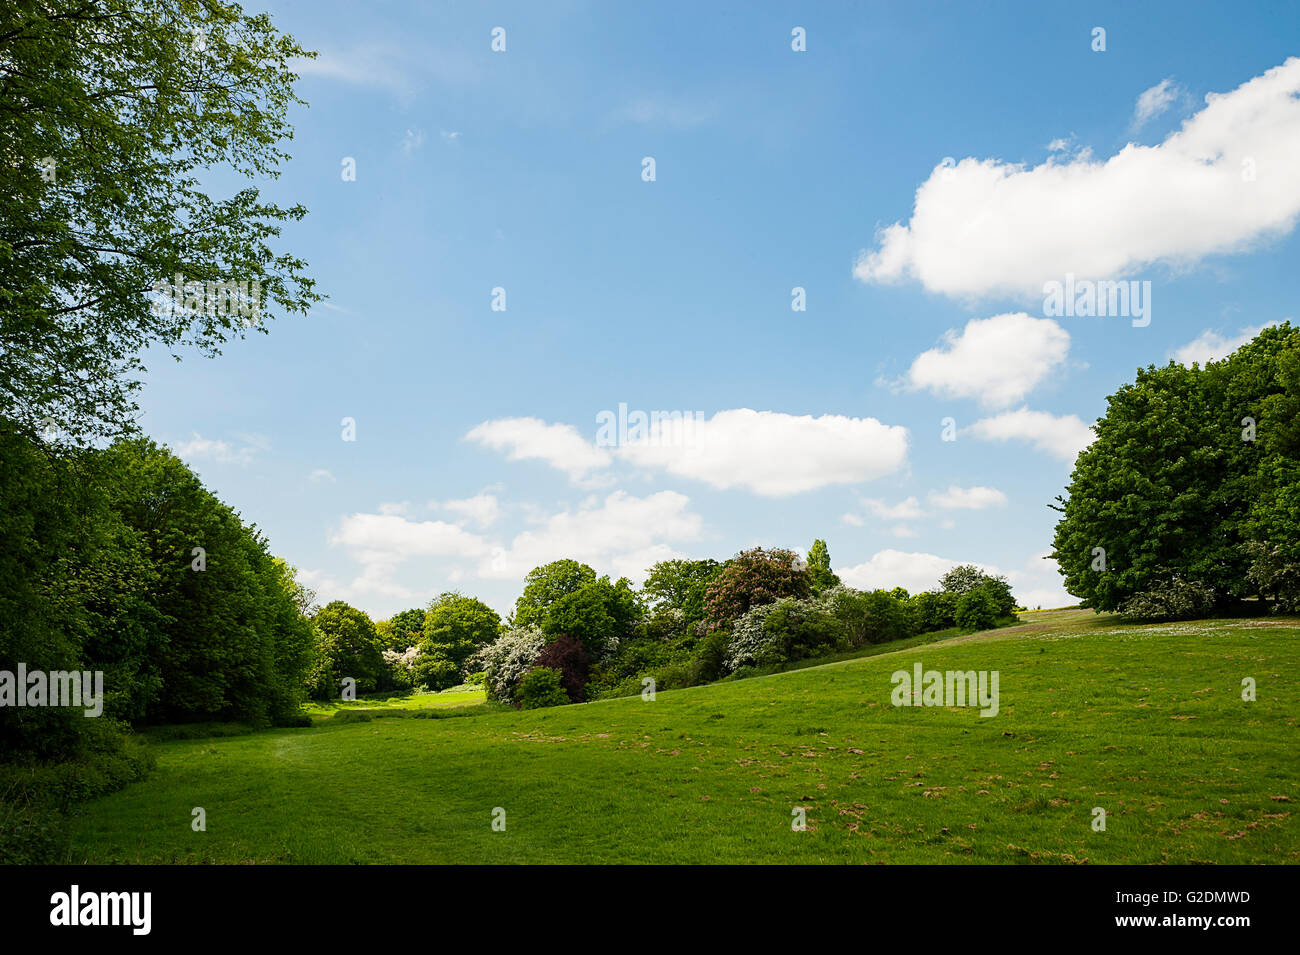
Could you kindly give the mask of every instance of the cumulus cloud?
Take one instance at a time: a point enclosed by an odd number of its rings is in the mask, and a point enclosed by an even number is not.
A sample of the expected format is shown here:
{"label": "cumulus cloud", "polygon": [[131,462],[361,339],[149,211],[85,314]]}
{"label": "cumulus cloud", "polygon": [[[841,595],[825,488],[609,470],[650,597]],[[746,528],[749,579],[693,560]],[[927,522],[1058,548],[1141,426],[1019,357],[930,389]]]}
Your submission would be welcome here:
{"label": "cumulus cloud", "polygon": [[869,498],[862,499],[862,504],[873,516],[885,520],[906,520],[922,517],[926,515],[916,496],[910,496],[896,504],[890,505],[881,499]]}
{"label": "cumulus cloud", "polygon": [[331,483],[336,483],[336,478],[328,469],[314,469],[308,476],[308,480],[314,483],[318,483],[324,481]]}
{"label": "cumulus cloud", "polygon": [[571,425],[557,423],[550,424],[533,416],[490,420],[475,427],[465,435],[467,439],[497,451],[505,451],[509,460],[540,460],[565,473],[576,483],[590,483],[591,473],[607,468],[612,462],[611,454],[588,441]]}
{"label": "cumulus cloud", "polygon": [[567,473],[573,482],[592,486],[609,477],[598,472],[616,462],[697,480],[719,489],[743,488],[765,496],[786,496],[830,486],[868,481],[900,469],[907,458],[908,436],[905,427],[885,425],[873,418],[856,418],[839,415],[803,416],[748,409],[721,410],[710,419],[682,418],[648,423],[640,434],[609,450],[585,439],[571,425],[549,424],[537,418],[510,418],[485,422],[468,432],[467,438],[494,449],[506,451],[512,460],[539,459]]}
{"label": "cumulus cloud", "polygon": [[464,519],[480,527],[487,527],[495,523],[501,512],[499,500],[495,495],[488,493],[481,493],[468,498],[449,500],[440,503],[432,501],[431,506],[451,511],[458,514]]}
{"label": "cumulus cloud", "polygon": [[1203,366],[1208,362],[1221,360],[1251,340],[1265,328],[1277,323],[1271,322],[1263,325],[1245,329],[1236,337],[1226,337],[1212,330],[1206,330],[1191,342],[1173,351],[1170,356],[1174,361],[1189,367],[1195,362]]}
{"label": "cumulus cloud", "polygon": [[[361,567],[360,574],[345,587],[334,586],[339,592],[407,599],[420,595],[402,583],[402,569],[413,561],[430,561],[445,568],[454,580],[466,577],[518,580],[536,566],[564,557],[586,561],[601,572],[640,580],[647,568],[657,561],[682,556],[672,545],[699,539],[704,524],[685,495],[667,490],[640,498],[618,490],[602,499],[594,497],[576,507],[536,517],[536,527],[520,533],[506,544],[442,520],[418,521],[398,512],[358,513],[343,518],[329,542],[344,549]],[[466,504],[465,513],[485,512],[490,506],[479,499],[449,503]]]}
{"label": "cumulus cloud", "polygon": [[1092,443],[1095,437],[1091,427],[1075,415],[1056,416],[1046,412],[1034,411],[1023,408],[978,420],[967,430],[979,438],[992,441],[1020,440],[1029,442],[1035,447],[1063,460],[1072,462],[1079,452]]}
{"label": "cumulus cloud", "polygon": [[699,480],[719,489],[744,488],[765,496],[786,496],[829,486],[869,481],[900,469],[906,460],[908,443],[906,428],[886,425],[873,418],[856,418],[839,415],[803,416],[747,409],[723,410],[705,421],[671,425],[640,443],[629,443],[618,450],[621,458],[637,466],[661,469],[676,476]]}
{"label": "cumulus cloud", "polygon": [[922,353],[916,358],[905,376],[906,385],[913,389],[924,389],[942,397],[973,398],[990,407],[1004,407],[1020,400],[1039,384],[1055,374],[1067,357],[1070,335],[1054,320],[1033,318],[1023,312],[970,320],[961,332],[951,330],[945,334],[943,346]]}
{"label": "cumulus cloud", "polygon": [[944,492],[932,492],[929,497],[930,503],[939,509],[968,509],[977,510],[992,507],[1001,507],[1007,504],[1007,496],[998,489],[981,486],[966,488],[951,486]]}
{"label": "cumulus cloud", "polygon": [[478,571],[482,577],[519,579],[534,567],[561,558],[573,558],[590,564],[599,570],[639,581],[647,568],[657,561],[681,556],[671,544],[696,540],[701,536],[703,524],[701,517],[689,509],[689,498],[675,491],[663,491],[639,498],[619,490],[601,500],[589,501],[575,510],[566,509],[543,519],[538,527],[518,534],[507,546],[494,548],[479,564]]}
{"label": "cumulus cloud", "polygon": [[1055,155],[1036,166],[970,157],[954,165],[939,165],[918,189],[910,222],[892,224],[878,233],[876,249],[862,252],[853,272],[864,282],[895,282],[911,276],[930,290],[961,298],[1000,294],[1028,297],[1042,294],[1043,283],[1071,274],[1092,279],[1114,277],[1156,263],[1186,266],[1210,255],[1242,252],[1260,241],[1290,232],[1300,213],[1300,58],[1293,57],[1228,93],[1206,95],[1206,105],[1157,146],[1128,145],[1105,161],[1084,152],[1065,160]]}
{"label": "cumulus cloud", "polygon": [[[890,589],[901,586],[913,593],[937,588],[939,578],[953,567],[974,562],[956,560],[929,553],[907,552],[887,549],[878,552],[867,561],[858,565],[837,570],[837,574],[846,585],[865,590]],[[995,575],[999,572],[992,566],[976,564],[984,572]]]}

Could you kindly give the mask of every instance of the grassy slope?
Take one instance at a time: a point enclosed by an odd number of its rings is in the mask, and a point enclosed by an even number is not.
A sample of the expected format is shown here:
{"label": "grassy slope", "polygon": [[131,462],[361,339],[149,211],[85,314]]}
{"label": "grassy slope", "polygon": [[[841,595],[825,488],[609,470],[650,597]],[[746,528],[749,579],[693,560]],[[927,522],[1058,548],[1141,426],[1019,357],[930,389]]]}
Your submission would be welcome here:
{"label": "grassy slope", "polygon": [[[791,673],[659,694],[654,703],[633,698],[539,711],[483,711],[458,719],[395,718],[159,745],[159,768],[150,779],[85,807],[70,861],[371,862],[1300,862],[1300,761],[1297,757],[1299,620],[1213,621],[1155,627],[1123,626],[1085,610],[1032,614],[1024,626]],[[916,661],[934,669],[999,669],[1002,712],[983,719],[975,709],[893,708],[890,675]],[[791,831],[791,808],[807,806],[808,832]],[[1247,675],[1258,680],[1258,701],[1242,702],[1240,684]],[[208,832],[191,832],[191,807],[206,808]],[[1107,832],[1091,830],[1092,807],[1107,808]],[[494,806],[507,810],[506,832],[489,827]]]}

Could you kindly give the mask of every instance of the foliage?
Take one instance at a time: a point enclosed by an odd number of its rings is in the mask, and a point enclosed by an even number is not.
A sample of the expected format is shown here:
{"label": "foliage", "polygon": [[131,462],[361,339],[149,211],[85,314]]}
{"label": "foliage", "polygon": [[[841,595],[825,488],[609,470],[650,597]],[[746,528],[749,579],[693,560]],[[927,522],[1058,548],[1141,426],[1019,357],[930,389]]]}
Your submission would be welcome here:
{"label": "foliage", "polygon": [[537,658],[536,663],[538,667],[553,669],[561,674],[561,683],[571,702],[583,702],[590,671],[590,658],[580,639],[562,633],[544,646]]}
{"label": "foliage", "polygon": [[552,640],[563,634],[579,639],[594,660],[603,662],[615,654],[621,642],[631,636],[641,609],[627,578],[612,584],[606,576],[582,584],[573,591],[558,598],[547,607],[540,628]]}
{"label": "foliage", "polygon": [[965,630],[977,630],[988,629],[994,626],[999,616],[997,601],[988,588],[981,586],[971,590],[958,597],[954,617],[956,625]]}
{"label": "foliage", "polygon": [[807,561],[807,567],[811,592],[815,595],[820,594],[834,587],[842,585],[839,577],[832,571],[828,546],[824,540],[816,539],[810,549]]}
{"label": "foliage", "polygon": [[444,593],[434,600],[424,615],[419,646],[422,654],[436,653],[448,659],[460,670],[471,655],[497,638],[501,632],[501,623],[498,613],[478,599],[451,592]]}
{"label": "foliage", "polygon": [[[1257,593],[1270,575],[1263,566],[1252,571],[1254,561],[1275,554],[1286,565],[1300,562],[1300,331],[1285,323],[1265,329],[1227,358],[1204,366],[1149,366],[1109,398],[1106,412],[1096,425],[1097,439],[1077,458],[1066,498],[1060,498],[1053,554],[1064,574],[1067,589],[1097,610],[1113,610],[1174,580],[1197,584],[1214,593],[1217,610]],[[1252,551],[1251,542],[1267,545]]]}
{"label": "foliage", "polygon": [[754,608],[785,598],[802,599],[811,593],[807,569],[800,569],[797,554],[787,549],[765,549],[758,547],[738,554],[724,565],[708,586],[705,601],[707,617],[712,627],[724,626]]}
{"label": "foliage", "polygon": [[547,667],[536,667],[525,674],[518,687],[517,700],[519,707],[523,709],[533,709],[567,704],[571,699],[562,684],[562,677],[560,671]]}
{"label": "foliage", "polygon": [[[5,188],[0,195],[0,406],[32,434],[48,419],[75,441],[132,430],[141,350],[151,345],[216,354],[224,342],[266,322],[276,311],[306,313],[318,296],[301,260],[270,248],[283,223],[301,220],[307,210],[266,202],[253,182],[271,181],[288,155],[279,144],[292,136],[287,110],[302,102],[293,94],[292,58],[312,55],[275,30],[268,15],[246,15],[234,4],[163,0],[146,4],[9,1],[1,9],[0,155],[5,156]],[[179,274],[187,282],[239,281],[260,291],[257,317],[155,308],[149,290]],[[231,177],[248,184],[224,198],[213,198],[211,184]]]}
{"label": "foliage", "polygon": [[1202,583],[1175,578],[1155,582],[1146,590],[1125,599],[1117,608],[1117,612],[1127,619],[1137,621],[1166,621],[1192,619],[1207,616],[1215,605],[1215,593]]}
{"label": "foliage", "polygon": [[586,584],[594,583],[597,578],[595,570],[586,564],[570,559],[562,559],[535,568],[526,576],[523,591],[516,602],[514,613],[508,624],[512,627],[526,627],[541,624],[549,607],[561,598],[574,593]]}
{"label": "foliage", "polygon": [[342,679],[349,678],[355,680],[357,693],[373,692],[378,689],[385,670],[382,648],[373,624],[364,612],[336,599],[322,608],[312,620],[319,635],[317,651],[318,658],[323,664],[326,675],[324,685],[315,687],[319,698],[337,698],[341,691]]}
{"label": "foliage", "polygon": [[516,627],[509,630],[492,643],[480,650],[471,660],[471,667],[481,667],[484,673],[484,681],[489,699],[507,703],[513,701],[515,692],[521,679],[532,668],[546,641],[545,635],[537,627]]}
{"label": "foliage", "polygon": [[706,614],[705,603],[708,586],[724,565],[713,559],[693,560],[674,559],[656,562],[648,571],[641,593],[657,614],[666,611],[673,611],[679,613],[684,624],[689,625],[704,619]]}

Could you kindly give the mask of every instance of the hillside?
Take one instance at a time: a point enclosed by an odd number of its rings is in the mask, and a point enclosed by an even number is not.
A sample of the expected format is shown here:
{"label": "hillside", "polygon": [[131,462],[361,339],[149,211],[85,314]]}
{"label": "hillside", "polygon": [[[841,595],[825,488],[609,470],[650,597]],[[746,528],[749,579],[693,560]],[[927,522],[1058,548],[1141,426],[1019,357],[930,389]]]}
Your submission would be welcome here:
{"label": "hillside", "polygon": [[[158,768],[148,780],[86,805],[77,823],[72,862],[466,863],[537,862],[1105,862],[1300,862],[1300,764],[1295,759],[1300,619],[1218,620],[1136,627],[1080,610],[1028,614],[1021,626],[804,670],[659,694],[653,703],[634,698],[532,711],[468,711],[472,715],[414,719],[409,710],[367,721],[332,720],[313,728],[160,743]],[[975,708],[893,707],[891,673],[918,663],[937,670],[998,670],[1000,711],[986,719]],[[192,808],[206,809],[207,832],[191,831]],[[807,831],[791,831],[793,808],[806,808]],[[1241,700],[1245,677],[1257,681],[1257,701]],[[1092,830],[1094,806],[1108,813],[1105,832]],[[506,810],[506,831],[491,828],[496,807]]]}

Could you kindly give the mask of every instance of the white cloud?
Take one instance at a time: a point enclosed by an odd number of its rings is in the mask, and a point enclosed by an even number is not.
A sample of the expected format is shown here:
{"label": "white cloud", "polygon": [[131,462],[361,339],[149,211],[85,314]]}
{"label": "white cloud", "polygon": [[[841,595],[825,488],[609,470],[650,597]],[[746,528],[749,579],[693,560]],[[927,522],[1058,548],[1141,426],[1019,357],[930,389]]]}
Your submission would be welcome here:
{"label": "white cloud", "polygon": [[492,449],[506,452],[509,460],[540,460],[565,473],[575,483],[589,482],[591,473],[608,467],[612,460],[609,453],[589,442],[570,424],[548,424],[537,417],[496,419],[482,423],[467,433],[466,438]]}
{"label": "white cloud", "polygon": [[191,440],[177,443],[172,450],[180,458],[188,462],[208,460],[224,464],[235,464],[242,467],[250,464],[258,451],[269,450],[269,441],[262,435],[239,435],[241,443],[237,446],[223,440],[203,438],[198,432],[193,432]]}
{"label": "white cloud", "polygon": [[1095,437],[1091,427],[1075,415],[1055,416],[1049,413],[1022,408],[979,420],[967,429],[978,438],[993,441],[1021,440],[1029,442],[1037,448],[1071,463],[1079,452],[1092,443]]}
{"label": "white cloud", "polygon": [[764,496],[787,496],[828,486],[868,481],[896,471],[905,463],[907,452],[907,430],[900,426],[887,426],[873,418],[855,418],[838,415],[800,416],[742,408],[718,412],[710,419],[664,430],[661,434],[682,433],[686,440],[661,440],[653,433],[646,442],[626,445],[619,450],[620,457],[638,466],[663,469],[674,475],[696,479],[720,489],[745,488]]}
{"label": "white cloud", "polygon": [[862,499],[862,503],[872,515],[883,520],[906,520],[926,516],[916,496],[910,496],[895,505],[890,505],[881,499],[867,498]]}
{"label": "white cloud", "polygon": [[[975,562],[954,560],[929,553],[908,552],[887,549],[878,552],[866,562],[852,567],[837,569],[837,574],[846,585],[861,589],[892,589],[900,586],[912,593],[937,589],[939,578],[954,566]],[[998,574],[995,567],[975,564],[987,573]]]}
{"label": "white cloud", "polygon": [[1209,362],[1223,359],[1251,340],[1265,328],[1278,323],[1271,322],[1263,325],[1245,329],[1236,337],[1228,338],[1212,330],[1206,330],[1191,342],[1173,351],[1170,356],[1174,361],[1189,367],[1194,363],[1198,363],[1202,366]]}
{"label": "white cloud", "polygon": [[460,561],[484,558],[492,549],[486,541],[458,526],[441,521],[413,521],[399,513],[382,513],[377,514],[357,513],[344,518],[330,540],[330,544],[344,547],[362,567],[362,572],[350,585],[351,592],[403,598],[414,596],[414,592],[396,581],[395,576],[400,565],[414,558],[450,558]]}
{"label": "white cloud", "polygon": [[308,480],[314,483],[318,483],[322,481],[327,481],[331,483],[336,483],[336,478],[328,469],[314,469],[308,476]]}
{"label": "white cloud", "polygon": [[916,358],[906,375],[906,384],[913,389],[925,389],[942,397],[973,398],[990,407],[1004,407],[1021,399],[1044,380],[1057,374],[1057,369],[1066,359],[1070,341],[1069,334],[1053,320],[1033,318],[1023,312],[970,320],[960,334],[952,329],[944,335],[944,346],[926,351]]}
{"label": "white cloud", "polygon": [[850,526],[861,527],[865,525],[864,519],[860,516],[851,512],[848,512],[841,515],[841,522]]}
{"label": "white cloud", "polygon": [[981,486],[966,488],[951,486],[944,492],[932,492],[929,497],[930,503],[939,509],[970,509],[977,510],[992,507],[1001,507],[1007,504],[1006,495],[998,489]]}
{"label": "white cloud", "polygon": [[393,502],[381,503],[378,508],[379,514],[388,516],[397,515],[405,515],[409,513],[410,505],[409,501]]}
{"label": "white cloud", "polygon": [[1241,252],[1261,240],[1290,232],[1300,210],[1300,58],[1293,57],[1228,93],[1207,95],[1205,106],[1157,146],[1128,145],[1106,161],[1097,161],[1085,153],[1062,162],[1055,155],[1039,166],[967,158],[953,166],[938,166],[916,192],[912,219],[881,230],[875,251],[864,251],[854,267],[855,276],[865,281],[890,282],[913,276],[931,291],[966,297],[1005,293],[1027,298],[1041,295],[1043,283],[1070,274],[1092,279],[1110,278],[1155,263],[1189,265],[1208,255]]}
{"label": "white cloud", "polygon": [[599,571],[640,581],[646,569],[659,560],[681,556],[670,544],[699,539],[703,525],[701,517],[689,509],[689,498],[677,492],[663,491],[639,498],[620,490],[601,499],[589,500],[575,510],[567,509],[542,519],[539,527],[516,535],[507,547],[494,548],[477,566],[480,577],[519,579],[534,567],[561,558],[573,558],[590,564]]}
{"label": "white cloud", "polygon": [[501,512],[499,501],[495,494],[481,493],[472,497],[455,500],[448,500],[440,504],[433,502],[431,506],[437,507],[457,513],[467,520],[480,527],[487,527],[495,523]]}
{"label": "white cloud", "polygon": [[918,536],[918,532],[906,525],[898,525],[890,529],[891,535],[897,538],[913,538]]}
{"label": "white cloud", "polygon": [[1141,93],[1137,99],[1132,122],[1132,129],[1139,128],[1155,117],[1165,112],[1183,93],[1171,78],[1166,78],[1159,83]]}
{"label": "white cloud", "polygon": [[907,429],[885,425],[873,418],[855,418],[838,415],[802,416],[748,409],[720,411],[710,419],[688,418],[647,424],[644,435],[608,450],[584,439],[574,426],[548,423],[536,418],[499,419],[482,423],[467,434],[467,438],[494,449],[506,451],[512,460],[537,459],[565,472],[576,485],[591,487],[610,482],[610,475],[597,473],[617,460],[641,468],[662,470],[676,476],[698,480],[720,489],[744,488],[765,496],[784,496],[835,485],[868,481],[900,469],[907,457]]}

